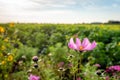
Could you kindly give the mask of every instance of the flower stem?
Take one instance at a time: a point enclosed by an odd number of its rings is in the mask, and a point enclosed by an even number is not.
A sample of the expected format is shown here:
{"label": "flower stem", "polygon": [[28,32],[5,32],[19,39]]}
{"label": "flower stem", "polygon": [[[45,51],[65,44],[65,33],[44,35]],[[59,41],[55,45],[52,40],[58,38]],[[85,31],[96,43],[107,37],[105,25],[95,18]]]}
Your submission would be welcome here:
{"label": "flower stem", "polygon": [[81,71],[82,61],[82,54],[84,53],[80,53],[79,55],[78,62],[78,75]]}
{"label": "flower stem", "polygon": [[63,75],[61,71],[60,80],[62,80],[63,79]]}
{"label": "flower stem", "polygon": [[82,61],[78,60],[78,75],[80,72],[80,68],[81,62]]}

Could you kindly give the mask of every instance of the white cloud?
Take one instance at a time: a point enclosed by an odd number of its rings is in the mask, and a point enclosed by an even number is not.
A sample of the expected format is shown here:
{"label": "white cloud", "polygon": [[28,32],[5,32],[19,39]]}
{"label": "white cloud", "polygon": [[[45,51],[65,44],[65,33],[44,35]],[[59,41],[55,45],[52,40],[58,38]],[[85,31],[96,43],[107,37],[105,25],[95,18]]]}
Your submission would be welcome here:
{"label": "white cloud", "polygon": [[[120,19],[119,14],[120,13],[111,12],[110,14],[110,11],[103,11],[109,9],[109,7],[107,6],[101,6],[97,4],[102,0],[61,0],[63,1],[59,0],[0,0],[0,22],[8,22],[12,21],[27,22],[40,22],[45,23],[43,22],[52,23],[67,23],[84,22],[101,21],[106,21],[110,19]],[[117,7],[120,5],[116,4],[113,4],[113,7]]]}
{"label": "white cloud", "polygon": [[29,10],[33,11],[48,10],[52,10],[52,9],[56,10],[61,9],[69,9],[67,8],[71,9],[75,9],[80,7],[81,8],[85,9],[89,9],[97,7],[101,8],[98,6],[96,6],[96,2],[98,2],[101,0],[63,0],[65,1],[61,0],[7,0],[9,1],[4,0],[0,0],[0,2],[1,8],[5,9],[7,11],[22,11],[20,10],[24,11],[22,10],[28,11],[26,10],[31,11]]}
{"label": "white cloud", "polygon": [[56,5],[54,4],[58,5],[60,4],[67,5],[72,5],[76,4],[77,1],[75,0],[63,0],[65,1],[59,0],[29,0],[32,2],[39,4],[52,5]]}
{"label": "white cloud", "polygon": [[68,6],[70,8],[74,7],[77,8],[76,5],[78,5],[80,7],[84,8],[88,8],[90,6],[95,6],[95,3],[101,0],[63,0],[65,1],[59,0],[30,0],[31,2],[36,3],[36,6],[32,7],[32,9],[39,10],[37,9],[41,9],[40,7],[44,8],[42,9],[47,9],[58,8],[63,8],[61,9],[66,8],[67,10]]}

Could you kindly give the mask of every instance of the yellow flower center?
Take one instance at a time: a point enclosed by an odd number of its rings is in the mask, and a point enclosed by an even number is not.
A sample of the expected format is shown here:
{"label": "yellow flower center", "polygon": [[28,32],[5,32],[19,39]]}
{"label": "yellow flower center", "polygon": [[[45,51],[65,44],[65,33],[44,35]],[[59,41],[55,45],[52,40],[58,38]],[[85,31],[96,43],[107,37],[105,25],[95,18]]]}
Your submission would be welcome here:
{"label": "yellow flower center", "polygon": [[83,50],[84,47],[82,46],[81,45],[79,49],[82,50]]}

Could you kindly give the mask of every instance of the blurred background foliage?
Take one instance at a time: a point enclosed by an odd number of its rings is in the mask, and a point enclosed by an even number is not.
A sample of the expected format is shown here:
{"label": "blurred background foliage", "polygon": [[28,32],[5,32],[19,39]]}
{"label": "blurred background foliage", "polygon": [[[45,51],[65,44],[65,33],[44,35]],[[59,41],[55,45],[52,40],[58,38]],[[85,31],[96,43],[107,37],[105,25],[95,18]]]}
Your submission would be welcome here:
{"label": "blurred background foliage", "polygon": [[[0,24],[0,57],[1,55],[0,62],[0,71],[5,74],[0,74],[0,77],[7,77],[8,74],[14,72],[13,69],[16,64],[17,66],[18,67],[14,69],[19,70],[26,70],[24,69],[19,68],[19,63],[20,61],[25,59],[24,63],[26,63],[28,67],[31,65],[31,60],[32,56],[37,55],[39,56],[44,55],[48,58],[43,58],[46,59],[51,60],[53,65],[58,65],[55,63],[58,63],[62,61],[66,63],[69,63],[68,56],[69,56],[68,53],[72,55],[72,54],[76,53],[75,52],[68,49],[68,42],[71,37],[78,37],[82,40],[84,37],[88,37],[90,40],[91,41],[95,40],[97,43],[97,47],[92,51],[86,53],[83,57],[83,62],[81,63],[87,63],[90,59],[92,65],[93,64],[99,64],[103,67],[100,68],[104,69],[108,66],[113,65],[120,65],[120,25],[98,24],[30,24],[11,23],[7,24]],[[51,58],[47,57],[51,52],[52,56],[50,57]],[[56,75],[56,80],[58,78]],[[11,56],[10,58],[8,57]],[[28,63],[25,62],[30,62]],[[55,77],[55,74],[53,74],[54,75]]]}

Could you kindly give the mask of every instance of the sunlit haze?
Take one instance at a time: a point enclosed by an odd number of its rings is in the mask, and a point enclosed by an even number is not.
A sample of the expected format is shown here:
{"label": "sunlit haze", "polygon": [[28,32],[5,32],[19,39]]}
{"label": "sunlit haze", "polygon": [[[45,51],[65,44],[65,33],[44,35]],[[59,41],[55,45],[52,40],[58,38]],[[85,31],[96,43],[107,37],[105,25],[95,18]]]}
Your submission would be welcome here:
{"label": "sunlit haze", "polygon": [[0,23],[13,22],[26,22],[43,23],[80,23],[87,22],[85,23],[94,22],[106,22],[109,20],[120,20],[120,0],[0,0]]}

